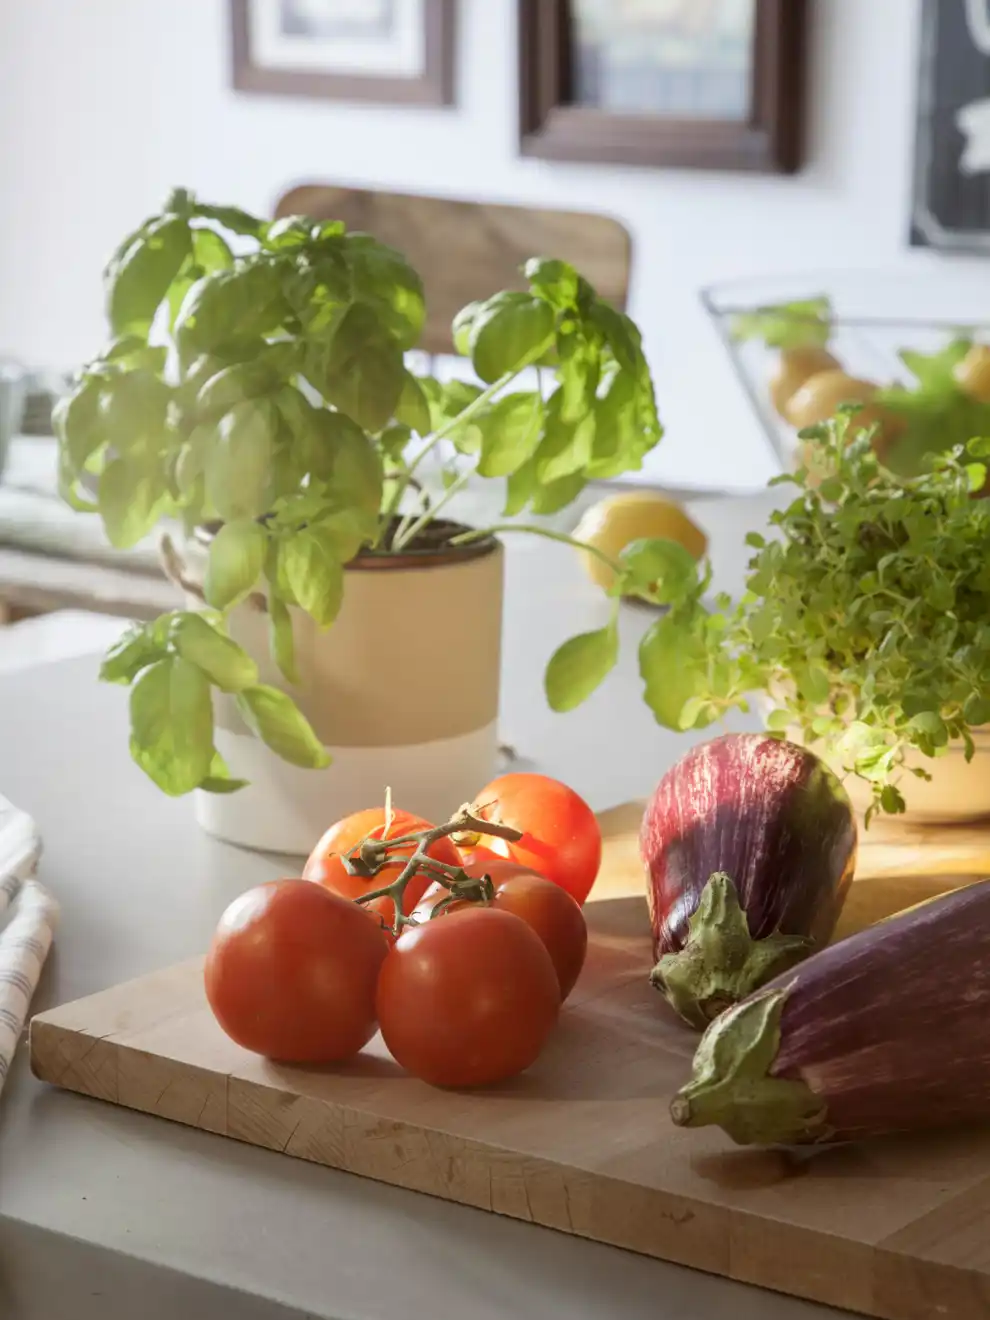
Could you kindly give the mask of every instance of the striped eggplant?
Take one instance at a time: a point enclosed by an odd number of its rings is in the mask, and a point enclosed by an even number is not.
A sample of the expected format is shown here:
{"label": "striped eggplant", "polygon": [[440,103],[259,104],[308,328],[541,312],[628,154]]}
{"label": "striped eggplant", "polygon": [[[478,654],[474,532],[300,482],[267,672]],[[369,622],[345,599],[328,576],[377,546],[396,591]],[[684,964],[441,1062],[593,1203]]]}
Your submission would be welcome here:
{"label": "striped eggplant", "polygon": [[661,780],[644,814],[639,844],[648,880],[648,896],[656,964],[650,979],[686,1021],[701,1030],[720,1012],[828,942],[842,907],[855,866],[857,831],[850,799],[834,773],[808,749],[761,734],[729,734],[692,748]]}
{"label": "striped eggplant", "polygon": [[990,881],[983,881],[926,902],[837,943],[731,1008],[708,1028],[696,1051],[692,1080],[678,1092],[671,1105],[672,1121],[681,1126],[720,1125],[737,1143],[771,1145],[851,1140],[891,1133],[990,1121]]}

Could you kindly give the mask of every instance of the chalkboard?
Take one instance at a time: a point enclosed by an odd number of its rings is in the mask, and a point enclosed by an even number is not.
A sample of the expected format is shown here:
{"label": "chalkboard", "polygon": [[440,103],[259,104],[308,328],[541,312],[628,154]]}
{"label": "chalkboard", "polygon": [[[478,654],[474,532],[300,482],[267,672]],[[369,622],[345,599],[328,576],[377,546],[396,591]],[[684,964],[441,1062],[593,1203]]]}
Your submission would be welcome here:
{"label": "chalkboard", "polygon": [[912,245],[951,249],[990,251],[990,0],[924,0],[923,6],[911,239]]}

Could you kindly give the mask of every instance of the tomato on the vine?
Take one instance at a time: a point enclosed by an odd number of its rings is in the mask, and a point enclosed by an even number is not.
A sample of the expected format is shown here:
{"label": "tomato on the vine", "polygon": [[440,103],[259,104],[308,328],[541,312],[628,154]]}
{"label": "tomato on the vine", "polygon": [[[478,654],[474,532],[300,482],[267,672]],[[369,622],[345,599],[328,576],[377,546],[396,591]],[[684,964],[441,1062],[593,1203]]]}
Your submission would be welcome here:
{"label": "tomato on the vine", "polygon": [[379,974],[390,947],[383,933],[357,905],[304,880],[289,879],[261,884],[236,899],[222,915],[205,962],[206,997],[221,1028],[240,1046],[278,1061],[297,1063],[330,1063],[352,1057],[376,1032],[375,996]]}
{"label": "tomato on the vine", "polygon": [[[568,997],[583,967],[587,949],[587,926],[580,906],[565,890],[531,870],[512,861],[475,859],[465,865],[465,874],[474,878],[489,877],[495,890],[494,897],[488,905],[491,909],[511,912],[523,919],[541,939],[551,958],[558,978],[562,1001]],[[449,901],[435,918],[430,915],[439,903],[448,897],[448,891],[441,885],[433,884],[412,913],[419,920],[442,920],[447,915],[477,905],[471,899]]]}
{"label": "tomato on the vine", "polygon": [[479,842],[462,848],[468,860],[509,859],[544,876],[568,892],[582,905],[587,898],[599,870],[602,844],[600,828],[592,809],[577,793],[559,781],[534,773],[510,773],[494,780],[476,796],[472,810],[481,819],[514,827],[524,834],[517,843],[482,835]]}
{"label": "tomato on the vine", "polygon": [[512,913],[470,904],[466,909],[405,929],[386,958],[379,978],[376,1004],[383,1040],[398,1063],[419,1078],[439,1087],[470,1087],[498,1082],[525,1070],[536,1060],[557,1018],[561,1000],[557,976],[546,948],[530,926]]}
{"label": "tomato on the vine", "polygon": [[[352,814],[333,825],[316,845],[303,870],[304,879],[313,881],[346,898],[355,899],[366,893],[389,886],[401,872],[402,861],[390,862],[371,879],[349,875],[341,858],[368,837],[378,840],[403,836],[433,828],[429,822],[402,810],[393,810],[392,826],[385,835],[385,808],[372,808]],[[404,892],[402,906],[403,914],[408,916],[431,883],[431,877],[421,872],[412,877]],[[459,866],[462,859],[450,837],[442,837],[429,847],[426,855],[442,863]],[[375,911],[388,927],[394,923],[394,904],[390,898],[380,898],[368,904],[366,909]],[[409,858],[416,846],[411,844],[397,850],[396,856]]]}

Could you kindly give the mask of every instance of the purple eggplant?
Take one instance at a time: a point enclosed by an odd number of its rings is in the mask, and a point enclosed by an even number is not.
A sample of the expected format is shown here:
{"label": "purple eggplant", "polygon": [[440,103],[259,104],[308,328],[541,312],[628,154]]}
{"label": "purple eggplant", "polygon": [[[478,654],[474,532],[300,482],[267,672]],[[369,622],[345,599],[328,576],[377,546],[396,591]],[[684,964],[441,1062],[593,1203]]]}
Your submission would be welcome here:
{"label": "purple eggplant", "polygon": [[709,1027],[696,1050],[692,1080],[678,1092],[670,1107],[674,1123],[683,1126],[720,1125],[738,1144],[789,1144],[852,1140],[884,1134],[988,1121],[990,1110],[990,880],[927,901],[831,946],[727,1011]]}
{"label": "purple eggplant", "polygon": [[835,774],[808,749],[761,734],[729,734],[693,748],[663,777],[647,807],[639,839],[646,873],[656,964],[650,979],[687,1022],[701,1030],[724,1009],[829,942],[856,866],[857,830],[849,798]]}

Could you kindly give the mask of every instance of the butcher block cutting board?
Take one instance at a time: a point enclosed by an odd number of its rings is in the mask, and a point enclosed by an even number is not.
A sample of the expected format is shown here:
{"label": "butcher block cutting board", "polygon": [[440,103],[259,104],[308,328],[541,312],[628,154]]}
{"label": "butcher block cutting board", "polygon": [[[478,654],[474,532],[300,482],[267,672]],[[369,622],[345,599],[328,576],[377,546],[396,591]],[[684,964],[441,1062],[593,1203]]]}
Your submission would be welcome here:
{"label": "butcher block cutting board", "polygon": [[[683,1131],[668,1120],[668,1099],[687,1076],[697,1037],[674,1017],[647,981],[651,952],[642,874],[634,841],[639,809],[631,805],[601,816],[606,843],[603,871],[587,911],[591,936],[587,966],[541,1059],[525,1076],[477,1093],[440,1092],[402,1073],[377,1039],[353,1063],[326,1071],[278,1066],[244,1052],[222,1035],[205,1004],[199,960],[165,970],[37,1016],[31,1030],[31,1064],[39,1078],[83,1094],[322,1164],[780,1291],[891,1320],[985,1320],[990,1314],[990,1130],[948,1133],[809,1152],[758,1151],[736,1148],[720,1130]],[[843,919],[842,934],[960,883],[960,876],[939,879],[908,875],[855,884]]]}

